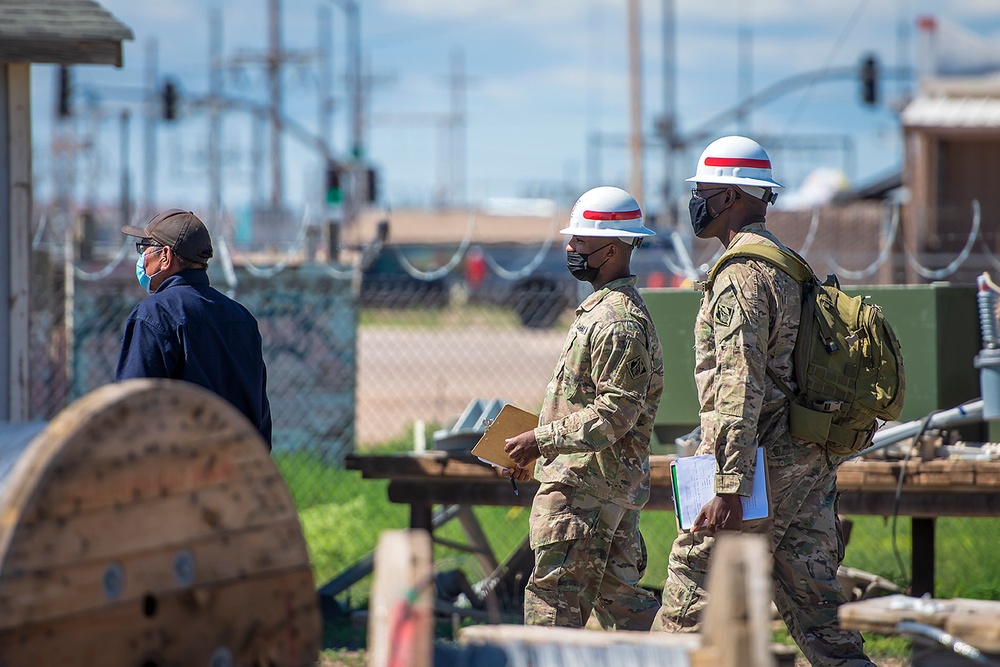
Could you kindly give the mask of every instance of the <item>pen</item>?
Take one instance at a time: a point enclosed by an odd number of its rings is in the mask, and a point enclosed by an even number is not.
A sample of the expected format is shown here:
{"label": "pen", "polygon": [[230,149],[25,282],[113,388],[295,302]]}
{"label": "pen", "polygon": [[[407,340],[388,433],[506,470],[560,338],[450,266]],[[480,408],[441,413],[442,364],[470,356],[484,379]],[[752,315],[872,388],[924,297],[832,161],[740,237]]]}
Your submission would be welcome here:
{"label": "pen", "polygon": [[519,495],[519,492],[514,478],[512,473],[512,475],[510,478],[510,482],[512,487],[515,494],[515,495]]}

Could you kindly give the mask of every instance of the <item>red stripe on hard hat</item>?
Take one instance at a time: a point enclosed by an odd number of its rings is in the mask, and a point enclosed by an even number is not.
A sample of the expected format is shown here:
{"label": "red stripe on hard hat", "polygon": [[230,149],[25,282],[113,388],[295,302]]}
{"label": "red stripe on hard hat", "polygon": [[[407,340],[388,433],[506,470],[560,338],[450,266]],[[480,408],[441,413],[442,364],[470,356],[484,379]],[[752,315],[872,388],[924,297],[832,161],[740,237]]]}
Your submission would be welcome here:
{"label": "red stripe on hard hat", "polygon": [[641,209],[636,209],[631,211],[614,212],[604,211],[585,210],[582,215],[584,219],[608,221],[615,220],[633,220],[641,217]]}
{"label": "red stripe on hard hat", "polygon": [[769,160],[761,159],[737,158],[710,157],[705,157],[705,165],[712,167],[741,167],[752,168],[771,169],[771,164]]}

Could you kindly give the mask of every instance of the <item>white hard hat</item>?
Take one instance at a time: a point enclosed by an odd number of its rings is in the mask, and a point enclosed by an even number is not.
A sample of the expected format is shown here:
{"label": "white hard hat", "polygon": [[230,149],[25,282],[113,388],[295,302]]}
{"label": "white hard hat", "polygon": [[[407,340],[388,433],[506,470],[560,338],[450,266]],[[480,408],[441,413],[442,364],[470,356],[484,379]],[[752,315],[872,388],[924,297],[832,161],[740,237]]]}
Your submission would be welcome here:
{"label": "white hard hat", "polygon": [[561,234],[580,236],[634,238],[655,235],[655,231],[644,226],[642,212],[638,203],[630,194],[620,188],[609,186],[600,186],[585,192],[576,202],[571,212],[569,226],[560,230]]}
{"label": "white hard hat", "polygon": [[771,161],[765,150],[754,140],[736,135],[719,138],[708,145],[702,153],[698,165],[696,174],[685,181],[692,182],[721,184],[753,187],[751,193],[763,199],[763,192],[757,193],[755,188],[780,188],[784,186],[772,179]]}

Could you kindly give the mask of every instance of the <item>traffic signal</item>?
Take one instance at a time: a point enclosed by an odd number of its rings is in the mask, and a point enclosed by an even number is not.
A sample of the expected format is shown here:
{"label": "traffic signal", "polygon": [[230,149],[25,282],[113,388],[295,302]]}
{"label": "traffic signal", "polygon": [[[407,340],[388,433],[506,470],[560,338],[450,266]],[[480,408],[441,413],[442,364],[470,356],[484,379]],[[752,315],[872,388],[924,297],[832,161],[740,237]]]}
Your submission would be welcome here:
{"label": "traffic signal", "polygon": [[162,114],[165,121],[172,121],[176,119],[177,115],[178,89],[173,80],[168,79],[163,85],[162,94]]}
{"label": "traffic signal", "polygon": [[366,203],[373,203],[377,201],[378,197],[378,172],[373,168],[370,167],[366,169]]}
{"label": "traffic signal", "polygon": [[69,118],[72,114],[72,83],[70,70],[68,66],[63,65],[59,67],[58,78],[58,97],[57,112],[59,118]]}
{"label": "traffic signal", "polygon": [[328,205],[334,205],[342,203],[343,197],[341,186],[341,169],[340,165],[334,162],[328,162],[326,169],[326,201]]}
{"label": "traffic signal", "polygon": [[878,100],[878,63],[876,59],[873,55],[867,55],[862,59],[860,69],[861,99],[867,105],[875,105]]}

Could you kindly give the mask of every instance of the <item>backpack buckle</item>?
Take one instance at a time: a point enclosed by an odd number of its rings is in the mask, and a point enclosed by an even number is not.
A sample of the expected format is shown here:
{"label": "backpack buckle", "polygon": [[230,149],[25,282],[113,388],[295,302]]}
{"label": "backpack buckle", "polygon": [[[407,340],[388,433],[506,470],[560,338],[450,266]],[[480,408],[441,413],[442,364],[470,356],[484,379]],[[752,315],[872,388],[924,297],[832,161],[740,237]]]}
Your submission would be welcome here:
{"label": "backpack buckle", "polygon": [[827,413],[839,411],[843,405],[843,401],[829,400],[817,401],[813,401],[813,409],[820,412],[825,412]]}

